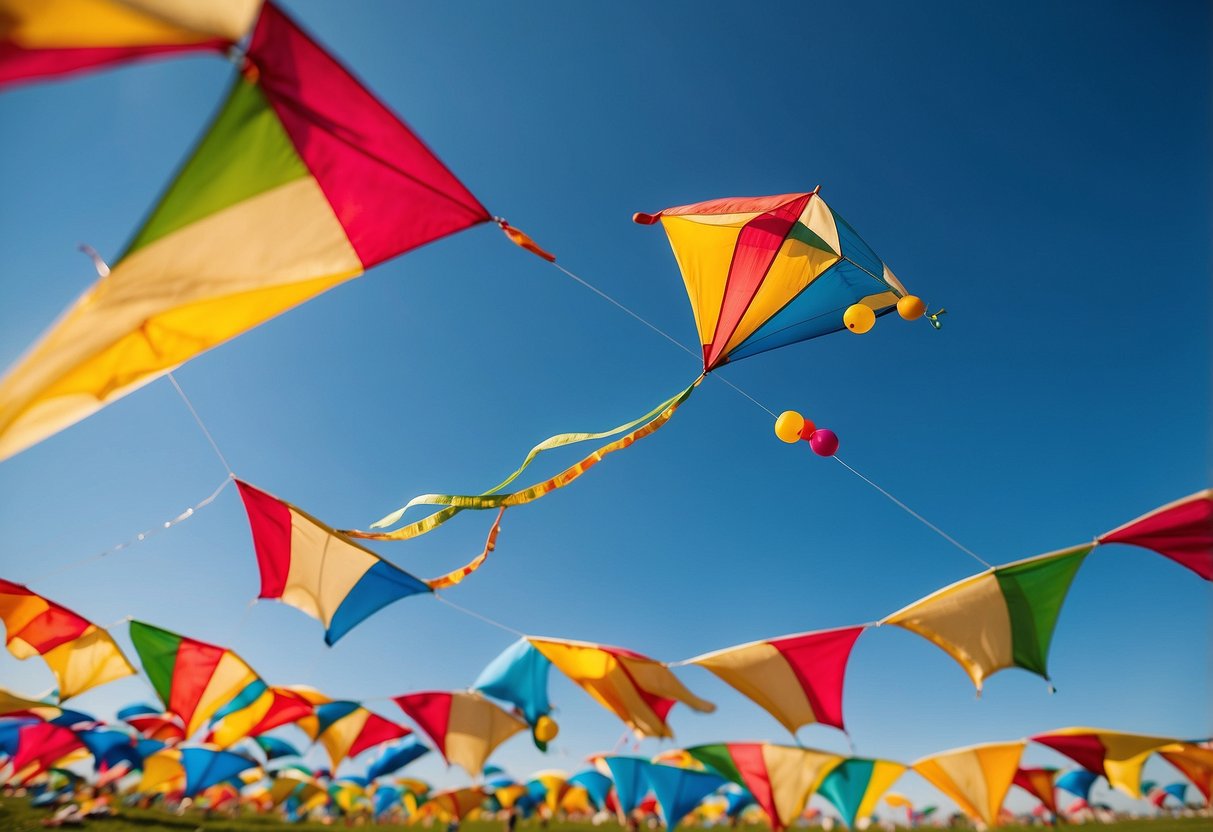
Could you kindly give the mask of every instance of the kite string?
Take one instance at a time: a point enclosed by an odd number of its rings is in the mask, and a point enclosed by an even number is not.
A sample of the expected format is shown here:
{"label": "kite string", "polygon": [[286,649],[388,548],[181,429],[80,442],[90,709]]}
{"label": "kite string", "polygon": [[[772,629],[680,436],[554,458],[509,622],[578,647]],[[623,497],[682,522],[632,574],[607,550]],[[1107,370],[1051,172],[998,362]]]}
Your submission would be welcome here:
{"label": "kite string", "polygon": [[[848,470],[921,523],[958,549],[991,569],[992,565],[887,491],[836,456],[834,458]],[[558,263],[551,264],[568,276],[659,334],[695,358],[701,357],[676,339],[616,299]],[[719,380],[750,401],[773,418],[777,418],[778,414],[742,388],[717,372],[706,375]]]}
{"label": "kite string", "polygon": [[167,377],[189,411],[197,425],[211,446],[219,460],[226,470],[230,478],[234,478],[235,474],[211,433],[202,420],[194,406],[176,379],[172,371],[168,371]]}
{"label": "kite string", "polygon": [[205,498],[182,511],[172,518],[158,525],[145,530],[126,540],[101,551],[67,563],[34,576],[27,581],[30,584],[120,552],[160,532],[171,528],[191,518],[199,510],[211,504],[232,482],[232,477],[225,477],[223,481]]}
{"label": "kite string", "polygon": [[841,459],[835,455],[834,459],[840,464],[920,522],[957,548],[988,568],[993,568],[992,565],[937,526]]}
{"label": "kite string", "polygon": [[526,633],[497,621],[474,611],[461,606],[451,601],[438,592],[434,591],[433,595],[438,601],[445,604],[453,609],[471,617],[478,619],[489,625],[522,638],[526,638]]}

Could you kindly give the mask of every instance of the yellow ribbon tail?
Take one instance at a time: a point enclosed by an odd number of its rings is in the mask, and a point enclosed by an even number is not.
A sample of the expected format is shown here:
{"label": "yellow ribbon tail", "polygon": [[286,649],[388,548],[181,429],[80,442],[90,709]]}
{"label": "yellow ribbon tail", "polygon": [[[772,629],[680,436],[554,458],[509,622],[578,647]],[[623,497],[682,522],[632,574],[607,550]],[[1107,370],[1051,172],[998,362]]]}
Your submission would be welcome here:
{"label": "yellow ribbon tail", "polygon": [[495,550],[501,522],[505,510],[502,506],[488,534],[483,550],[474,558],[465,565],[444,575],[426,581],[431,590],[437,590],[449,588],[457,585],[463,581],[466,577],[479,569],[487,559],[488,555]]}
{"label": "yellow ribbon tail", "polygon": [[[702,380],[702,374],[689,386],[643,416],[610,430],[599,433],[565,433],[551,437],[533,448],[520,467],[498,486],[480,495],[425,494],[414,498],[401,508],[372,525],[372,529],[391,525],[398,521],[410,507],[423,505],[446,507],[420,520],[390,532],[343,530],[342,533],[357,538],[389,541],[406,540],[428,533],[464,510],[502,509],[532,502],[575,481],[609,454],[628,447],[637,441],[654,433],[666,423]],[[625,430],[631,432],[601,447],[555,476],[524,489],[506,494],[497,493],[520,475],[542,451],[593,439],[609,437]]]}

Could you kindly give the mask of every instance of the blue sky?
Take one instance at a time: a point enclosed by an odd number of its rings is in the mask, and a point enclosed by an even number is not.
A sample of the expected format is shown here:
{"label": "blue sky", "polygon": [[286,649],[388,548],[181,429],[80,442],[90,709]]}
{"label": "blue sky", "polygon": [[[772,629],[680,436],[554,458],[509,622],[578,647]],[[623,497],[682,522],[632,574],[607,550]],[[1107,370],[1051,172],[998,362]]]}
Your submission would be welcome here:
{"label": "blue sky", "polygon": [[[702,199],[807,190],[817,185],[916,294],[949,310],[943,331],[886,317],[865,337],[837,334],[743,361],[720,372],[773,409],[796,408],[839,433],[845,460],[994,563],[1072,545],[1208,484],[1210,372],[1210,10],[1204,3],[660,4],[290,4],[286,6],[415,128],[484,203],[560,255],[561,262],[687,345],[695,326],[663,233],[631,224],[631,214]],[[188,364],[177,375],[239,475],[340,526],[365,525],[418,492],[479,490],[499,479],[535,441],[559,431],[601,429],[638,415],[688,383],[699,369],[685,353],[484,226],[408,254]],[[669,661],[766,636],[870,621],[981,568],[837,464],[775,440],[768,415],[725,385],[710,379],[664,431],[601,465],[574,487],[506,516],[500,546],[485,569],[449,595],[456,602],[530,633],[617,643]],[[326,651],[319,624],[280,604],[249,606],[258,578],[243,511],[233,490],[189,521],[117,556],[55,571],[172,516],[219,485],[225,473],[168,383],[158,382],[0,466],[1,572],[105,624],[129,615],[237,650],[272,683],[307,683],[348,699],[466,686],[512,637],[425,598],[399,602]],[[1020,670],[995,676],[979,701],[959,666],[921,638],[887,628],[864,634],[852,655],[844,708],[859,753],[898,759],[1075,724],[1181,736],[1212,734],[1209,584],[1147,551],[1111,546],[1087,560],[1063,613],[1050,660],[1058,692]],[[0,95],[0,218],[8,276],[0,286],[0,364],[9,364],[94,277],[79,241],[115,257],[220,101],[232,69],[211,57],[124,68]],[[614,747],[623,726],[562,677],[552,679],[563,734],[546,758],[519,737],[494,758],[518,776],[546,766],[576,770],[586,754]],[[679,674],[720,710],[706,717],[674,709],[678,743],[788,738],[770,716],[694,667]],[[424,577],[460,564],[479,547],[491,518],[479,515],[381,553]],[[150,693],[134,678],[83,695],[78,705],[105,713]],[[0,656],[0,677],[26,693],[50,687],[44,666]],[[804,744],[845,750],[841,734],[816,725],[800,732]],[[464,780],[431,757],[412,770],[443,785]],[[923,802],[942,802],[925,782],[909,777],[896,788]],[[1061,758],[1032,747],[1026,761],[1055,765]]]}

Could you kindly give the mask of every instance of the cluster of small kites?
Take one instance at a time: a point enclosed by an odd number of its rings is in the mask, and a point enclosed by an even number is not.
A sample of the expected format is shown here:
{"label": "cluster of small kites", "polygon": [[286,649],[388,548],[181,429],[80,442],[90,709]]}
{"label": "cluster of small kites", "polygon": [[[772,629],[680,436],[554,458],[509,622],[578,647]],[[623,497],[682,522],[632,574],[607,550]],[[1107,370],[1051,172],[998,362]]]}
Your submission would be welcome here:
{"label": "cluster of small kites", "polygon": [[[1012,784],[1029,791],[1051,815],[1089,810],[1090,787],[1098,776],[1131,796],[1185,802],[1187,784],[1142,784],[1142,766],[1155,753],[1173,764],[1208,802],[1213,784],[1213,747],[1208,742],[1071,727],[1021,740],[946,751],[908,764],[768,743],[726,743],[666,751],[652,759],[622,754],[597,754],[579,774],[545,771],[519,782],[487,762],[497,745],[525,731],[543,751],[559,734],[547,688],[553,666],[641,737],[673,738],[668,718],[675,703],[709,713],[715,706],[692,693],[671,669],[693,664],[712,673],[769,713],[792,734],[813,722],[846,731],[842,710],[845,673],[853,645],[863,633],[889,624],[917,633],[954,657],[979,691],[991,674],[1015,666],[1049,679],[1048,651],[1067,591],[1084,561],[1098,546],[1125,544],[1148,548],[1213,582],[1213,491],[1204,491],[1157,509],[1083,544],[984,570],[871,623],[766,639],[668,663],[619,647],[528,635],[507,647],[467,690],[408,692],[393,700],[449,763],[462,767],[478,785],[439,792],[398,772],[430,750],[409,728],[352,701],[333,700],[311,687],[269,684],[232,650],[132,620],[129,635],[159,704],[132,704],[107,723],[63,705],[72,696],[138,672],[106,630],[22,585],[0,580],[0,610],[9,651],[20,660],[40,656],[58,681],[54,695],[36,699],[0,689],[0,771],[10,784],[38,786],[47,801],[82,781],[68,765],[91,758],[94,786],[124,784],[132,792],[306,817],[315,810],[399,819],[462,819],[477,812],[654,814],[670,829],[688,819],[710,822],[753,812],[779,831],[804,816],[810,795],[821,794],[851,827],[870,817],[881,800],[913,821],[930,815],[888,789],[911,767],[981,824],[997,824]],[[209,49],[237,65],[226,103],[113,267],[94,255],[100,278],[0,380],[0,460],[28,448],[210,349],[391,257],[480,223],[494,222],[520,247],[551,263],[556,258],[504,219],[491,215],[407,126],[273,3],[86,0],[0,0],[0,87],[152,56]],[[503,513],[571,484],[606,456],[658,431],[709,374],[727,362],[842,330],[866,333],[883,314],[940,322],[816,191],[766,197],[718,199],[634,217],[639,224],[663,224],[685,283],[702,349],[703,371],[692,383],[637,419],[603,432],[557,434],[534,447],[503,482],[479,494],[422,494],[364,530],[340,530],[233,475],[247,514],[264,598],[279,600],[321,621],[327,645],[400,598],[451,590],[486,563],[496,545]],[[357,540],[402,541],[428,533],[466,510],[498,511],[482,551],[460,568],[429,580],[410,575]],[[827,457],[838,452],[839,436],[792,410],[776,419],[775,435]],[[512,485],[543,452],[583,442],[610,441],[556,475],[521,489]],[[301,750],[269,732],[292,724],[327,751],[332,769],[316,770],[288,761]],[[1028,741],[1051,747],[1078,764],[1071,772],[1020,766]],[[343,760],[379,749],[365,776],[337,775]],[[423,505],[436,510],[405,524],[405,513]],[[1057,788],[1075,796],[1071,807],[1058,807]]]}

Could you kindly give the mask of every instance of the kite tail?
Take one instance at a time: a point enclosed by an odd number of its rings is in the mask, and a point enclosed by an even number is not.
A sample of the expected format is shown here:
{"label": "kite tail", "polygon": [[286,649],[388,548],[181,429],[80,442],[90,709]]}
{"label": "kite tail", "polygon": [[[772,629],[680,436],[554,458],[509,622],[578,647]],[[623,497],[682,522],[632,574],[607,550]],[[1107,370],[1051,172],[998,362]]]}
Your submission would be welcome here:
{"label": "kite tail", "polygon": [[510,225],[504,218],[495,217],[493,218],[510,241],[521,248],[549,262],[556,262],[556,256],[542,248],[526,233]]}
{"label": "kite tail", "polygon": [[942,322],[938,319],[947,312],[946,308],[940,308],[938,311],[932,314],[927,314],[925,317],[936,330],[940,330],[942,327]]}
{"label": "kite tail", "polygon": [[[478,495],[424,494],[412,499],[404,506],[371,525],[372,530],[397,524],[409,508],[422,505],[446,506],[446,507],[420,520],[390,532],[343,530],[343,534],[356,538],[378,540],[406,540],[428,533],[464,510],[500,509],[530,503],[573,482],[609,454],[627,447],[660,429],[690,395],[703,379],[702,374],[689,386],[637,419],[600,433],[568,433],[552,436],[531,449],[521,466],[495,487]],[[631,432],[601,447],[555,476],[524,489],[510,493],[498,493],[520,476],[538,455],[544,451],[585,441],[607,438],[623,431]]]}
{"label": "kite tail", "polygon": [[505,508],[501,507],[487,537],[483,550],[474,558],[465,565],[444,575],[425,581],[432,591],[449,588],[457,585],[462,582],[464,578],[476,571],[481,567],[489,555],[495,548],[502,518]]}

